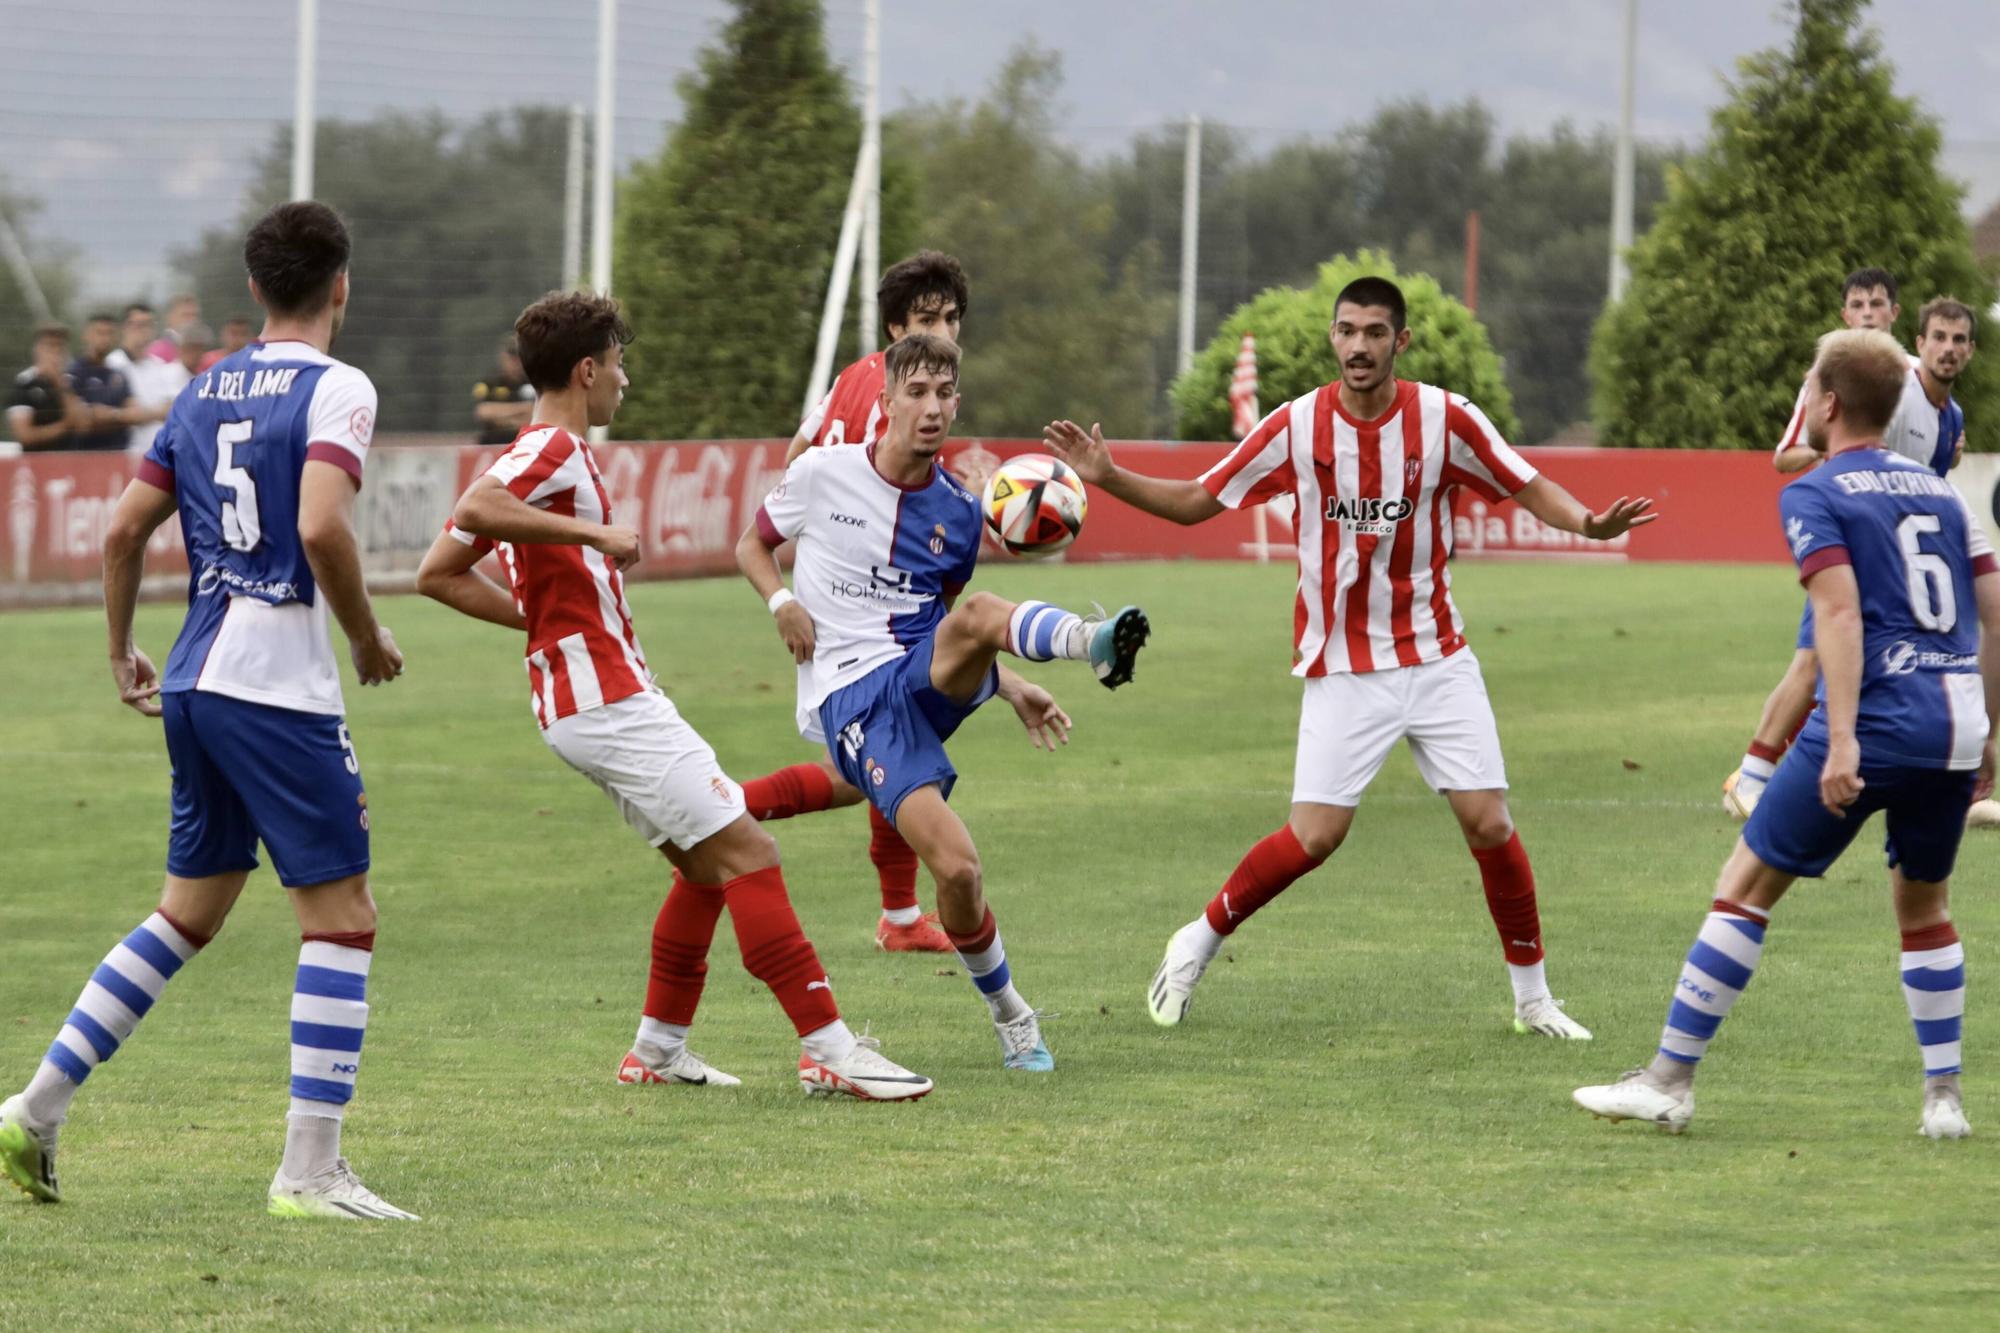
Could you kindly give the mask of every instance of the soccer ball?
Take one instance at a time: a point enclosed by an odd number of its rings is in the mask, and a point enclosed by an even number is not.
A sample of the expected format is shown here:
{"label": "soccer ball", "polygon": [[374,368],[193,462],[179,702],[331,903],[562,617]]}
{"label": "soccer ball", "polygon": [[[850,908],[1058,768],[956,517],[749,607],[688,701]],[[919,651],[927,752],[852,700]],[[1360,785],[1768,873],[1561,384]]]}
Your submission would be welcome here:
{"label": "soccer ball", "polygon": [[1053,456],[1023,455],[1002,463],[988,479],[984,494],[984,519],[995,538],[1011,554],[1031,558],[1045,558],[1070,546],[1082,529],[1087,503],[1084,485],[1074,470]]}

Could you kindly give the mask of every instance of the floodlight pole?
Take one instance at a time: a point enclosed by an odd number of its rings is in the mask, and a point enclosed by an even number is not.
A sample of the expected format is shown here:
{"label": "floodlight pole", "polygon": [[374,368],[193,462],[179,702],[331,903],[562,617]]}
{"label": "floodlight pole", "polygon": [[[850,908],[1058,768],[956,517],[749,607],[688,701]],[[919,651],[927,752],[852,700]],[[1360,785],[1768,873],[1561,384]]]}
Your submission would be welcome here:
{"label": "floodlight pole", "polygon": [[1201,142],[1202,123],[1199,116],[1190,114],[1187,121],[1185,150],[1177,371],[1184,374],[1190,367],[1194,356],[1195,292],[1198,246]]}
{"label": "floodlight pole", "polygon": [[298,0],[294,119],[293,129],[290,196],[293,201],[312,198],[314,185],[316,123],[315,114],[318,13],[318,0]]}
{"label": "floodlight pole", "polygon": [[876,287],[880,277],[881,170],[880,165],[881,111],[880,106],[880,0],[867,0],[865,8],[864,63],[863,140],[871,164],[869,178],[864,184],[864,207],[857,300],[858,349],[863,356],[873,352],[878,342]]}
{"label": "floodlight pole", "polygon": [[1616,147],[1609,269],[1609,299],[1615,303],[1623,297],[1629,278],[1627,255],[1633,243],[1634,179],[1635,172],[1633,147],[1638,0],[1627,0],[1625,8],[1620,120]]}
{"label": "floodlight pole", "polygon": [[[610,295],[612,278],[613,171],[613,129],[615,98],[617,0],[599,0],[595,133],[592,188],[591,287],[600,294]],[[608,435],[605,427],[591,427],[589,439],[600,444]]]}
{"label": "floodlight pole", "polygon": [[568,109],[564,193],[564,222],[561,270],[561,282],[564,289],[575,291],[582,283],[583,228],[585,181],[585,108],[579,103],[572,103]]}
{"label": "floodlight pole", "polygon": [[45,324],[54,322],[54,316],[27,254],[5,212],[0,210],[0,255],[15,278],[36,319]]}

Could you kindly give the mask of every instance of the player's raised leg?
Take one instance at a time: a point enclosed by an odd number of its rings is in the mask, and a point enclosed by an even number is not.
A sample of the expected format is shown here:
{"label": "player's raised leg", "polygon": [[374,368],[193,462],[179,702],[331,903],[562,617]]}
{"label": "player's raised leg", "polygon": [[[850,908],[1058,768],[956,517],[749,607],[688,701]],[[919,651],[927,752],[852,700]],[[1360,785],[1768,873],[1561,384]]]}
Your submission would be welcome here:
{"label": "player's raised leg", "polygon": [[989,1008],[1007,1068],[1040,1072],[1054,1069],[1054,1060],[1041,1036],[1038,1014],[1018,992],[992,909],[984,899],[982,866],[969,832],[935,785],[923,785],[905,796],[895,810],[895,822],[934,876],[937,885],[940,920],[975,988]]}
{"label": "player's raised leg", "polygon": [[365,872],[290,892],[303,936],[291,1009],[291,1063],[290,1102],[284,1158],[269,1188],[269,1212],[280,1217],[356,1220],[417,1220],[414,1215],[387,1203],[361,1183],[340,1151],[343,1116],[354,1091],[368,1019],[367,989],[378,917]]}
{"label": "player's raised leg", "polygon": [[1573,1098],[1579,1106],[1607,1120],[1644,1119],[1675,1135],[1686,1129],[1694,1113],[1694,1078],[1698,1064],[1760,962],[1772,909],[1795,878],[1766,864],[1740,839],[1723,871],[1711,909],[1694,940],[1673,989],[1668,1014],[1655,1055],[1646,1067],[1631,1071],[1614,1084],[1576,1088]]}
{"label": "player's raised leg", "polygon": [[1302,801],[1294,803],[1288,822],[1255,844],[1243,857],[1203,912],[1170,937],[1165,956],[1147,988],[1148,1011],[1157,1025],[1174,1027],[1187,1015],[1194,989],[1224,942],[1243,922],[1332,855],[1345,840],[1355,814],[1355,806]]}
{"label": "player's raised leg", "polygon": [[[917,894],[918,856],[882,814],[870,804],[868,812],[871,832],[869,855],[877,873],[881,904],[875,939],[878,948],[890,952],[952,952],[951,944],[938,926],[936,913],[922,913]],[[864,803],[864,793],[843,780],[829,757],[815,763],[794,765],[743,783],[746,807],[753,818],[765,822]]]}
{"label": "player's raised leg", "polygon": [[91,1073],[118,1051],[161,996],[168,982],[208,943],[229,912],[247,879],[247,870],[199,878],[168,877],[160,908],[126,935],[95,968],[27,1087],[0,1105],[0,1168],[18,1188],[41,1202],[59,1202],[61,1195],[55,1168],[57,1139],[74,1097]]}
{"label": "player's raised leg", "polygon": [[1081,616],[1038,600],[1014,603],[982,590],[965,597],[938,625],[932,663],[932,683],[953,698],[969,698],[983,681],[998,655],[1004,653],[1030,661],[1073,660],[1088,662],[1100,682],[1112,690],[1131,680],[1136,656],[1149,637],[1150,625],[1142,609],[1129,605],[1113,615]]}

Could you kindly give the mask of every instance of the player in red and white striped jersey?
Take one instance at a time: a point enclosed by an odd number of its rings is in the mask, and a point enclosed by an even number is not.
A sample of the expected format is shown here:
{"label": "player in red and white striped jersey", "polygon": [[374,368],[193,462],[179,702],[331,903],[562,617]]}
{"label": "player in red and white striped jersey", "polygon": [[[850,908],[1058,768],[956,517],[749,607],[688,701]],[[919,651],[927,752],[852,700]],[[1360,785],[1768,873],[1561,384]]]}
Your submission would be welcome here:
{"label": "player in red and white striped jersey", "polygon": [[[965,277],[955,257],[928,249],[895,264],[884,273],[876,293],[881,323],[891,344],[912,333],[934,334],[956,343],[969,298]],[[878,876],[882,911],[876,927],[876,946],[887,951],[950,952],[954,951],[935,914],[920,911],[917,893],[918,855],[892,824],[870,804],[870,856]],[[837,444],[874,444],[883,430],[884,354],[874,351],[846,368],[801,425],[786,455],[788,467],[810,448]],[[861,802],[863,797],[844,782],[829,758],[822,754],[817,762],[795,764],[744,783],[746,805],[756,819],[770,821]]]}
{"label": "player in red and white striped jersey", "polygon": [[[538,394],[536,417],[510,449],[467,489],[419,572],[419,590],[475,618],[526,629],[528,673],[537,720],[548,747],[610,795],[629,824],[667,857],[676,874],[653,931],[651,972],[640,1032],[616,1075],[621,1083],[729,1086],[739,1082],[688,1051],[687,1036],[705,983],[707,955],[721,912],[728,908],[746,968],[770,987],[802,1039],[799,1078],[807,1091],[889,1101],[922,1097],[932,1084],[861,1044],[840,1018],[829,982],[789,903],[775,843],[745,811],[742,790],[723,773],[713,751],[656,686],[639,645],[621,574],[641,555],[638,533],[613,522],[613,504],[583,433],[612,420],[626,384],[621,353],[631,334],[610,297],[553,292],[524,311],[516,326],[523,366]],[[511,595],[477,571],[487,549],[499,551],[512,582]]]}
{"label": "player in red and white striped jersey", "polygon": [[1201,916],[1175,934],[1148,993],[1149,1011],[1162,1026],[1179,1023],[1210,960],[1243,920],[1330,856],[1346,837],[1361,796],[1397,740],[1407,740],[1424,779],[1449,802],[1478,866],[1514,986],[1516,1031],[1583,1040],[1591,1034],[1564,1013],[1547,988],[1532,871],[1508,811],[1504,768],[1490,703],[1450,592],[1451,494],[1463,485],[1495,503],[1510,496],[1552,527],[1601,541],[1653,520],[1650,501],[1621,499],[1597,515],[1531,467],[1463,396],[1394,377],[1394,359],[1410,342],[1403,294],[1384,278],[1361,278],[1338,294],[1330,336],[1341,378],[1276,409],[1227,458],[1196,481],[1138,475],[1115,465],[1097,429],[1052,422],[1044,441],[1091,483],[1145,511],[1188,525],[1288,493],[1299,500],[1299,577],[1295,616],[1296,675],[1306,678],[1290,820],[1250,850]]}

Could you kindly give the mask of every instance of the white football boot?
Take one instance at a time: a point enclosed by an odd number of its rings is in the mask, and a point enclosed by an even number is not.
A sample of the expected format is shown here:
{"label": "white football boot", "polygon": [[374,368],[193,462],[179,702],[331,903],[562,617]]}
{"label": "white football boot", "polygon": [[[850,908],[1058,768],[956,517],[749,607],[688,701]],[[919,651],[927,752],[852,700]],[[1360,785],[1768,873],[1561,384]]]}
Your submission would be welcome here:
{"label": "white football boot", "polygon": [[900,1066],[883,1056],[875,1039],[863,1035],[849,1055],[839,1060],[820,1062],[802,1051],[797,1075],[805,1092],[814,1096],[846,1096],[865,1101],[898,1101],[919,1099],[933,1090],[932,1081]]}
{"label": "white football boot", "polygon": [[1745,778],[1740,769],[1728,776],[1723,785],[1722,807],[1735,822],[1746,823],[1757,805],[1767,784],[1767,780]]}
{"label": "white football boot", "polygon": [[1563,1002],[1545,995],[1518,1006],[1513,1022],[1514,1032],[1521,1034],[1530,1034],[1565,1040],[1588,1041],[1593,1039],[1593,1033],[1564,1012]]}
{"label": "white football boot", "polygon": [[306,1180],[288,1180],[281,1168],[274,1178],[269,1191],[268,1210],[272,1216],[294,1218],[327,1218],[343,1220],[420,1220],[418,1216],[390,1205],[362,1184],[343,1156],[333,1166]]}
{"label": "white football boot", "polygon": [[1631,1119],[1651,1122],[1668,1134],[1680,1134],[1688,1127],[1694,1111],[1694,1094],[1691,1085],[1679,1092],[1667,1092],[1646,1079],[1646,1069],[1628,1071],[1616,1084],[1580,1087],[1572,1093],[1575,1103],[1600,1118],[1616,1122]]}
{"label": "white football boot", "polygon": [[1972,1129],[1965,1115],[1957,1079],[1953,1077],[1927,1080],[1919,1133],[1932,1140],[1965,1138],[1971,1135]]}
{"label": "white football boot", "polygon": [[57,1129],[34,1126],[27,1121],[23,1108],[24,1098],[17,1095],[0,1104],[0,1171],[20,1190],[40,1202],[57,1203],[61,1197],[54,1164],[57,1138]]}
{"label": "white football boot", "polygon": [[1149,1013],[1157,1025],[1170,1028],[1183,1020],[1190,1006],[1193,991],[1213,957],[1201,945],[1197,926],[1205,927],[1205,922],[1193,922],[1178,931],[1171,937],[1164,957],[1149,986],[1147,1000]]}
{"label": "white football boot", "polygon": [[616,1074],[616,1082],[627,1085],[672,1084],[723,1088],[740,1086],[740,1079],[710,1066],[700,1057],[683,1046],[661,1059],[650,1059],[636,1048],[626,1054]]}

